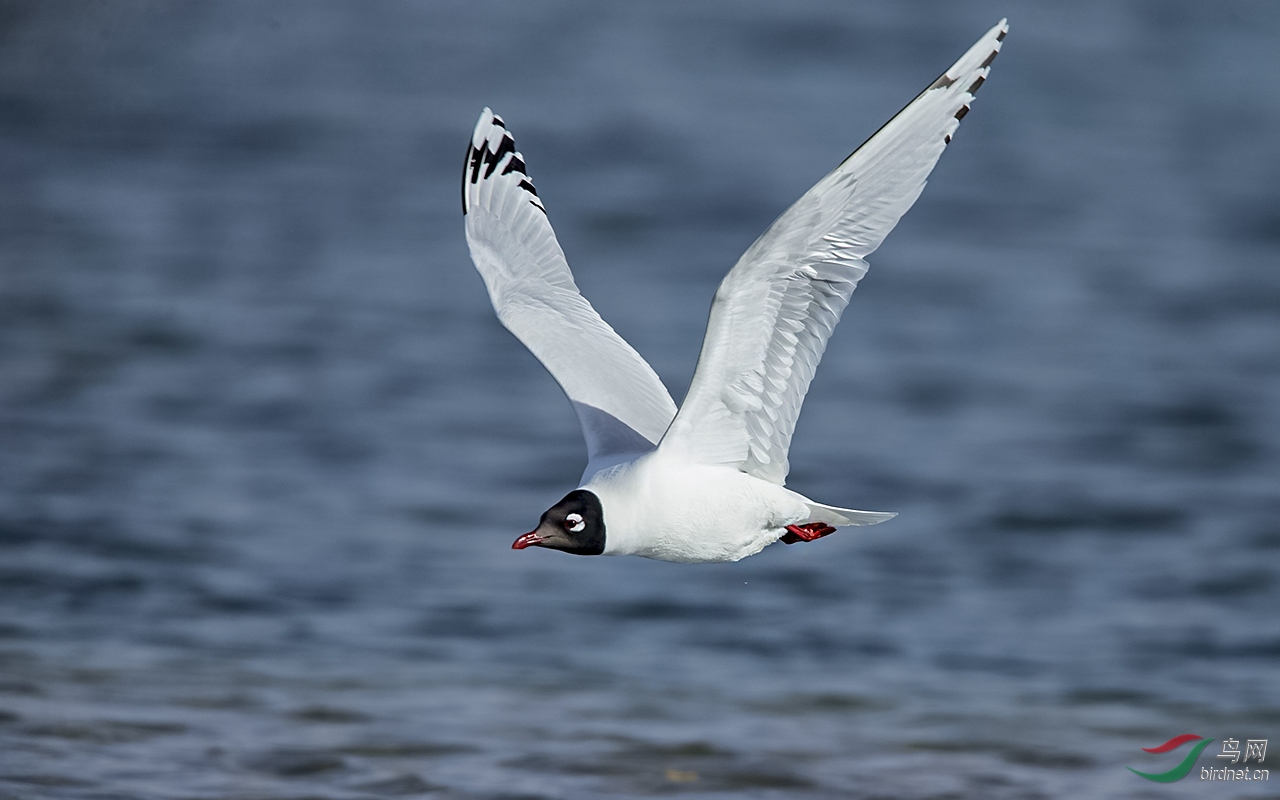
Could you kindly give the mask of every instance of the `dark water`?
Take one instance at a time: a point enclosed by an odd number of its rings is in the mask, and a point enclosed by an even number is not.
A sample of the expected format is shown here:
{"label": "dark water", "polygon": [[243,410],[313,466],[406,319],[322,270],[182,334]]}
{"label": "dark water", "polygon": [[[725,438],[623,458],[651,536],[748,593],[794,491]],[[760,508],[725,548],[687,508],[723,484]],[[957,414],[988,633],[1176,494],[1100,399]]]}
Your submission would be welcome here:
{"label": "dark water", "polygon": [[[1253,797],[1280,794],[1280,784],[1148,784],[1123,767],[1164,771],[1181,757],[1140,752],[1177,734],[1280,740],[1280,88],[1280,15],[1274,3],[1152,3],[426,4],[4,3],[0,19],[0,798],[606,798],[677,794],[761,798]],[[793,446],[791,485],[821,501],[902,512],[892,523],[713,567],[509,551],[508,545],[576,481],[584,458],[572,411],[540,367],[496,322],[465,249],[456,183],[467,138],[480,108],[490,104],[514,129],[584,291],[682,397],[716,282],[769,221],[1005,14],[1013,29],[988,84],[919,202],[875,258],[818,373]]]}

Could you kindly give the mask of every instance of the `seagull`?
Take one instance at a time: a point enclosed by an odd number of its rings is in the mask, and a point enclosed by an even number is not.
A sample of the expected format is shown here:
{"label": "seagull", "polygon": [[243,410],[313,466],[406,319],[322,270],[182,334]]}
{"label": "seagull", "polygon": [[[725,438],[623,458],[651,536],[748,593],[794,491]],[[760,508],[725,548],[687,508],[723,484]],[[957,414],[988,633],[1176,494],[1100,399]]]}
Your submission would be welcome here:
{"label": "seagull", "polygon": [[537,357],[562,388],[578,417],[589,458],[579,486],[543,514],[536,529],[515,539],[513,550],[537,546],[579,555],[632,555],[674,562],[732,562],[757,553],[778,540],[788,544],[818,540],[842,526],[876,525],[897,515],[823,505],[785,487],[790,442],[802,403],[828,340],[873,253],[917,198],[987,75],[1009,27],[1002,19],[955,63],[779,217],[743,254],[716,290],[695,374],[679,409],[651,366],[607,324],[579,291],[515,141],[503,119],[485,107],[473,132],[462,174],[462,204],[469,250],[501,323]]}

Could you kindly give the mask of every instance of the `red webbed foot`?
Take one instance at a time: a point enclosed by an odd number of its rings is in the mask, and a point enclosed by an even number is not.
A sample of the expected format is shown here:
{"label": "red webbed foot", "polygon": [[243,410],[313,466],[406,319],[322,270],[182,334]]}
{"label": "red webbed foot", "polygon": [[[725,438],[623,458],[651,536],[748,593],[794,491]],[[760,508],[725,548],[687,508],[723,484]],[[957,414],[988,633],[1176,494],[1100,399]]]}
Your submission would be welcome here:
{"label": "red webbed foot", "polygon": [[821,522],[814,522],[801,525],[786,525],[787,532],[779,540],[786,544],[792,544],[803,541],[813,541],[835,532],[836,528]]}

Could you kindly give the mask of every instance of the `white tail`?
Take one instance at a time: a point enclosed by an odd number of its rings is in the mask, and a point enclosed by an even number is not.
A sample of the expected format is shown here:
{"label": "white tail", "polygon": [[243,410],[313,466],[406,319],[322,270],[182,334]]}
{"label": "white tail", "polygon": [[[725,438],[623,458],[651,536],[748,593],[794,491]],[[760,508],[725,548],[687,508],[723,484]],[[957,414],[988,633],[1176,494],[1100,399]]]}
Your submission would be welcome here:
{"label": "white tail", "polygon": [[878,524],[897,516],[897,512],[879,512],[855,510],[822,505],[807,499],[803,499],[810,510],[809,522],[823,522],[836,527],[847,526],[864,526]]}

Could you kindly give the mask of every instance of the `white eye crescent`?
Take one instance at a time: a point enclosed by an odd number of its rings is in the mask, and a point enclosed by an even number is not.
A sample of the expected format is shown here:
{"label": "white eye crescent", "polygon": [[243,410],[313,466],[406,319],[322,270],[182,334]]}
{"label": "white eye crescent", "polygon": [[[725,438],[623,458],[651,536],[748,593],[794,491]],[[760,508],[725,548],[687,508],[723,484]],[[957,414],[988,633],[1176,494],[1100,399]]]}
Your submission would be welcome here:
{"label": "white eye crescent", "polygon": [[568,531],[573,532],[581,532],[585,527],[585,522],[582,516],[576,513],[571,513],[566,516],[565,524]]}

